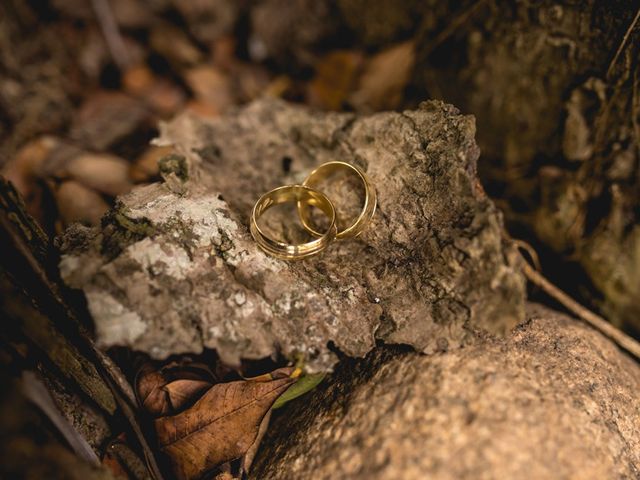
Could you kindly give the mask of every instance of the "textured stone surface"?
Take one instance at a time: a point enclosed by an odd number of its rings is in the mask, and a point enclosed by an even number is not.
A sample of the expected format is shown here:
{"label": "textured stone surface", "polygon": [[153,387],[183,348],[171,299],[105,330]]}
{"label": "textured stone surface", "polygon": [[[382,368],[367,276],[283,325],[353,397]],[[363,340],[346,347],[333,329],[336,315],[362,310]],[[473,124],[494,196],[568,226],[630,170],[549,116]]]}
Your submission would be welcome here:
{"label": "textured stone surface", "polygon": [[[472,340],[478,329],[502,335],[523,319],[524,281],[512,259],[513,249],[503,241],[500,214],[478,185],[475,173],[478,150],[474,141],[474,119],[441,102],[427,102],[415,111],[364,116],[318,113],[273,100],[262,100],[219,120],[209,122],[185,115],[164,126],[158,144],[172,144],[185,158],[188,174],[178,165],[179,174],[165,172],[166,183],[149,185],[121,198],[114,211],[103,220],[103,229],[71,229],[66,236],[60,272],[69,285],[84,289],[101,346],[126,345],[160,358],[183,352],[199,352],[204,347],[217,349],[226,362],[270,356],[280,351],[289,357],[302,352],[312,369],[329,369],[336,359],[327,344],[331,342],[346,355],[362,356],[374,347],[376,339],[411,345],[421,351],[432,352],[458,346]],[[300,182],[315,165],[336,158],[359,165],[367,172],[378,191],[378,210],[370,228],[355,240],[333,244],[322,256],[291,263],[270,258],[258,249],[248,233],[248,216],[259,195],[280,185]],[[269,225],[293,239],[298,233],[290,228],[291,217],[275,217]],[[331,192],[342,216],[350,212],[343,202],[355,193],[345,187]]]}
{"label": "textured stone surface", "polygon": [[252,472],[252,478],[287,479],[463,479],[640,478],[640,367],[597,332],[571,318],[533,304],[528,308],[528,321],[516,329],[508,338],[479,340],[476,344],[429,357],[396,349],[379,349],[362,361],[345,360],[327,384],[286,408],[274,422]]}

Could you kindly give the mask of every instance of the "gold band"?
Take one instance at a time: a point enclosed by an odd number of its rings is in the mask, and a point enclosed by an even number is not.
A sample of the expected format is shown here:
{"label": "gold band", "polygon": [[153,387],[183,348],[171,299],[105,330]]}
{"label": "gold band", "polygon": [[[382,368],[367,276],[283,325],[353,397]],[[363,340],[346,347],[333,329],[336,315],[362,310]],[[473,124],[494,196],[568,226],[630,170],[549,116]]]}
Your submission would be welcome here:
{"label": "gold band", "polygon": [[[254,206],[251,217],[250,230],[254,239],[265,252],[280,258],[289,260],[307,257],[318,253],[327,247],[336,237],[337,230],[335,208],[329,199],[322,193],[309,187],[300,185],[291,185],[277,188],[263,195]],[[306,243],[296,245],[292,245],[272,239],[263,232],[258,225],[258,220],[270,207],[289,202],[296,202],[298,206],[314,206],[320,209],[329,219],[329,225],[325,233],[314,233],[318,238]]]}
{"label": "gold band", "polygon": [[[375,189],[365,173],[359,168],[346,162],[337,161],[333,161],[322,164],[311,172],[301,185],[314,188],[322,181],[338,170],[343,169],[347,169],[357,175],[364,185],[365,193],[364,205],[358,217],[353,224],[342,230],[337,232],[336,238],[342,239],[355,237],[361,233],[373,216],[375,212],[377,201]],[[307,230],[315,236],[319,237],[323,234],[315,230],[311,225],[310,212],[308,206],[302,202],[298,202],[298,212],[302,223]]]}

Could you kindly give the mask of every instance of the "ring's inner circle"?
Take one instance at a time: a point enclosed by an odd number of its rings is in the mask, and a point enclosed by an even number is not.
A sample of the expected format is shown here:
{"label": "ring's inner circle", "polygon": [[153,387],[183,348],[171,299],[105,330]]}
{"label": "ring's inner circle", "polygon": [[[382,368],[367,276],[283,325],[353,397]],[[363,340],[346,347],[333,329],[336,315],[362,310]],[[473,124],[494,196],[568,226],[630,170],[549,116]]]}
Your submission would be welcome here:
{"label": "ring's inner circle", "polygon": [[[336,210],[338,232],[344,231],[355,223],[364,208],[366,194],[366,189],[361,177],[350,167],[339,167],[320,169],[306,181],[306,185],[322,192],[332,201]],[[299,210],[300,214],[315,231],[320,233],[326,230],[324,224],[326,217],[319,212],[302,206]]]}
{"label": "ring's inner circle", "polygon": [[257,225],[264,234],[274,240],[291,245],[299,245],[307,243],[316,239],[303,226],[297,212],[297,203],[302,202],[318,221],[318,231],[324,234],[329,228],[333,212],[330,205],[306,189],[300,188],[275,193],[257,208],[256,213]]}

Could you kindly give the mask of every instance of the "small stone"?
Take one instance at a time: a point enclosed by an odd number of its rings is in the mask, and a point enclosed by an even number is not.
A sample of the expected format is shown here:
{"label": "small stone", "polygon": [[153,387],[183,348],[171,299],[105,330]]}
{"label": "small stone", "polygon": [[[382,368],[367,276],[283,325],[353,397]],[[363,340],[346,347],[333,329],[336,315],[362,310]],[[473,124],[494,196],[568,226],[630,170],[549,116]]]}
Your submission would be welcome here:
{"label": "small stone", "polygon": [[80,183],[76,181],[70,180],[62,183],[55,192],[56,203],[61,217],[66,226],[75,222],[79,222],[87,226],[98,226],[102,217],[110,207],[100,194]]}
{"label": "small stone", "polygon": [[128,162],[121,158],[110,154],[92,153],[83,153],[70,161],[66,168],[68,174],[76,180],[91,188],[111,196],[114,196],[129,192],[133,186],[129,178],[129,170],[130,166]]}

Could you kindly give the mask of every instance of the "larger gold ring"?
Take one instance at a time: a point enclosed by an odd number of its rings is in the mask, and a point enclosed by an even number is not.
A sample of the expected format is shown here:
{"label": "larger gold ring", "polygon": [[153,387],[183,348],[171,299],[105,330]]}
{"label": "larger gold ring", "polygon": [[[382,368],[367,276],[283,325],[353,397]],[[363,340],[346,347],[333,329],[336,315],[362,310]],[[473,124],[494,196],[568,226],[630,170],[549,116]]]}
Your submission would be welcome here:
{"label": "larger gold ring", "polygon": [[[279,258],[290,260],[304,258],[318,253],[326,248],[336,237],[337,230],[336,223],[336,211],[330,200],[322,193],[309,187],[300,185],[291,185],[277,188],[264,194],[256,203],[251,214],[250,231],[254,239],[264,251]],[[318,208],[328,217],[329,224],[325,232],[317,234],[317,238],[307,243],[292,245],[271,238],[262,231],[258,225],[258,219],[272,206],[295,201],[296,205],[314,206]]]}
{"label": "larger gold ring", "polygon": [[[360,214],[353,224],[346,228],[337,232],[336,238],[341,239],[356,237],[365,229],[375,212],[377,201],[376,191],[366,174],[359,168],[346,162],[336,161],[333,161],[322,164],[311,172],[304,181],[302,185],[309,187],[316,188],[319,183],[340,169],[346,169],[355,174],[360,179],[364,186],[365,192],[364,204]],[[303,226],[312,234],[319,237],[323,234],[317,231],[311,224],[310,213],[309,209],[304,203],[298,202],[298,212]]]}

